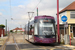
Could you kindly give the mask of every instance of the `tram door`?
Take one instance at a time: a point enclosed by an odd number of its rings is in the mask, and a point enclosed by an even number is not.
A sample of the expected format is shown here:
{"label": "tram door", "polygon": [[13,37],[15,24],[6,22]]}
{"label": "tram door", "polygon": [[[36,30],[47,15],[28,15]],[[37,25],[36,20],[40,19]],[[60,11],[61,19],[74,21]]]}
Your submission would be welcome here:
{"label": "tram door", "polygon": [[75,38],[75,27],[73,27],[73,35]]}

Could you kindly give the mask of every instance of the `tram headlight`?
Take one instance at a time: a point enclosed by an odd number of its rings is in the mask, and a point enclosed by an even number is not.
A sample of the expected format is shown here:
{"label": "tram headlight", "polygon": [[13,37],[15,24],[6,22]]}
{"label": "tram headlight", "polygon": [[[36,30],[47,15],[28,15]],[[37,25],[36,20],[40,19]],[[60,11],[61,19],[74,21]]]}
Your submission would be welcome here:
{"label": "tram headlight", "polygon": [[42,39],[44,38],[42,37],[38,37]]}
{"label": "tram headlight", "polygon": [[52,37],[55,38],[55,36]]}

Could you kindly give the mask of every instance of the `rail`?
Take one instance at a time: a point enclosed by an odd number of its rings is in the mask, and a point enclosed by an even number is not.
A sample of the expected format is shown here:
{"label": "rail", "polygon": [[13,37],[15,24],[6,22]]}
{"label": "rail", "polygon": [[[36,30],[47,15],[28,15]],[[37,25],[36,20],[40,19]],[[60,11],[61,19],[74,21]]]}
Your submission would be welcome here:
{"label": "rail", "polygon": [[[5,40],[3,45],[2,46],[2,50],[5,50],[7,44],[6,44],[9,39],[10,35],[11,34],[9,34],[7,39]],[[16,41],[15,37],[12,35],[14,43],[15,43],[16,49],[16,50],[20,50]]]}
{"label": "rail", "polygon": [[16,45],[17,49],[18,50],[20,50],[16,41],[13,35],[12,34],[13,38],[13,39]]}
{"label": "rail", "polygon": [[8,37],[4,42],[3,47],[2,45],[2,50],[4,50],[4,49],[6,45],[7,40],[8,41],[10,35],[8,35]]}

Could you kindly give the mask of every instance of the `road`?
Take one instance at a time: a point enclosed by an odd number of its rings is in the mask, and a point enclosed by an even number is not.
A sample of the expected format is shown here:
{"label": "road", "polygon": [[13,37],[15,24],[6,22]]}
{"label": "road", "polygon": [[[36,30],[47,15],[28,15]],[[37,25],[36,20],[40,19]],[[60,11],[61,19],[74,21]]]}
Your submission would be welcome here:
{"label": "road", "polygon": [[58,45],[59,44],[34,44],[30,43],[24,39],[24,35],[20,34],[10,34],[8,37],[8,38],[5,43],[5,46],[3,45],[4,46],[3,49],[4,50],[64,50],[59,48],[54,47]]}

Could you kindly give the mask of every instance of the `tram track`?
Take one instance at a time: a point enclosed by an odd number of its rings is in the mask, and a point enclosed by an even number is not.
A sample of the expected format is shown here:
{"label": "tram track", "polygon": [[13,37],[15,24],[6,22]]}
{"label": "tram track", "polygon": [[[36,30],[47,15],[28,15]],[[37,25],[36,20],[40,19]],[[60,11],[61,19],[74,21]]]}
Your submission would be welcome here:
{"label": "tram track", "polygon": [[15,49],[20,50],[16,41],[13,35],[12,34],[13,38],[13,39],[17,48]]}
{"label": "tram track", "polygon": [[[5,41],[3,45],[2,46],[1,50],[10,50],[10,49],[9,45],[13,46],[12,44],[14,44],[14,46],[13,48],[15,48],[15,50],[20,50],[17,43],[15,38],[13,34],[9,34],[7,39]],[[12,47],[10,48],[12,49]]]}

